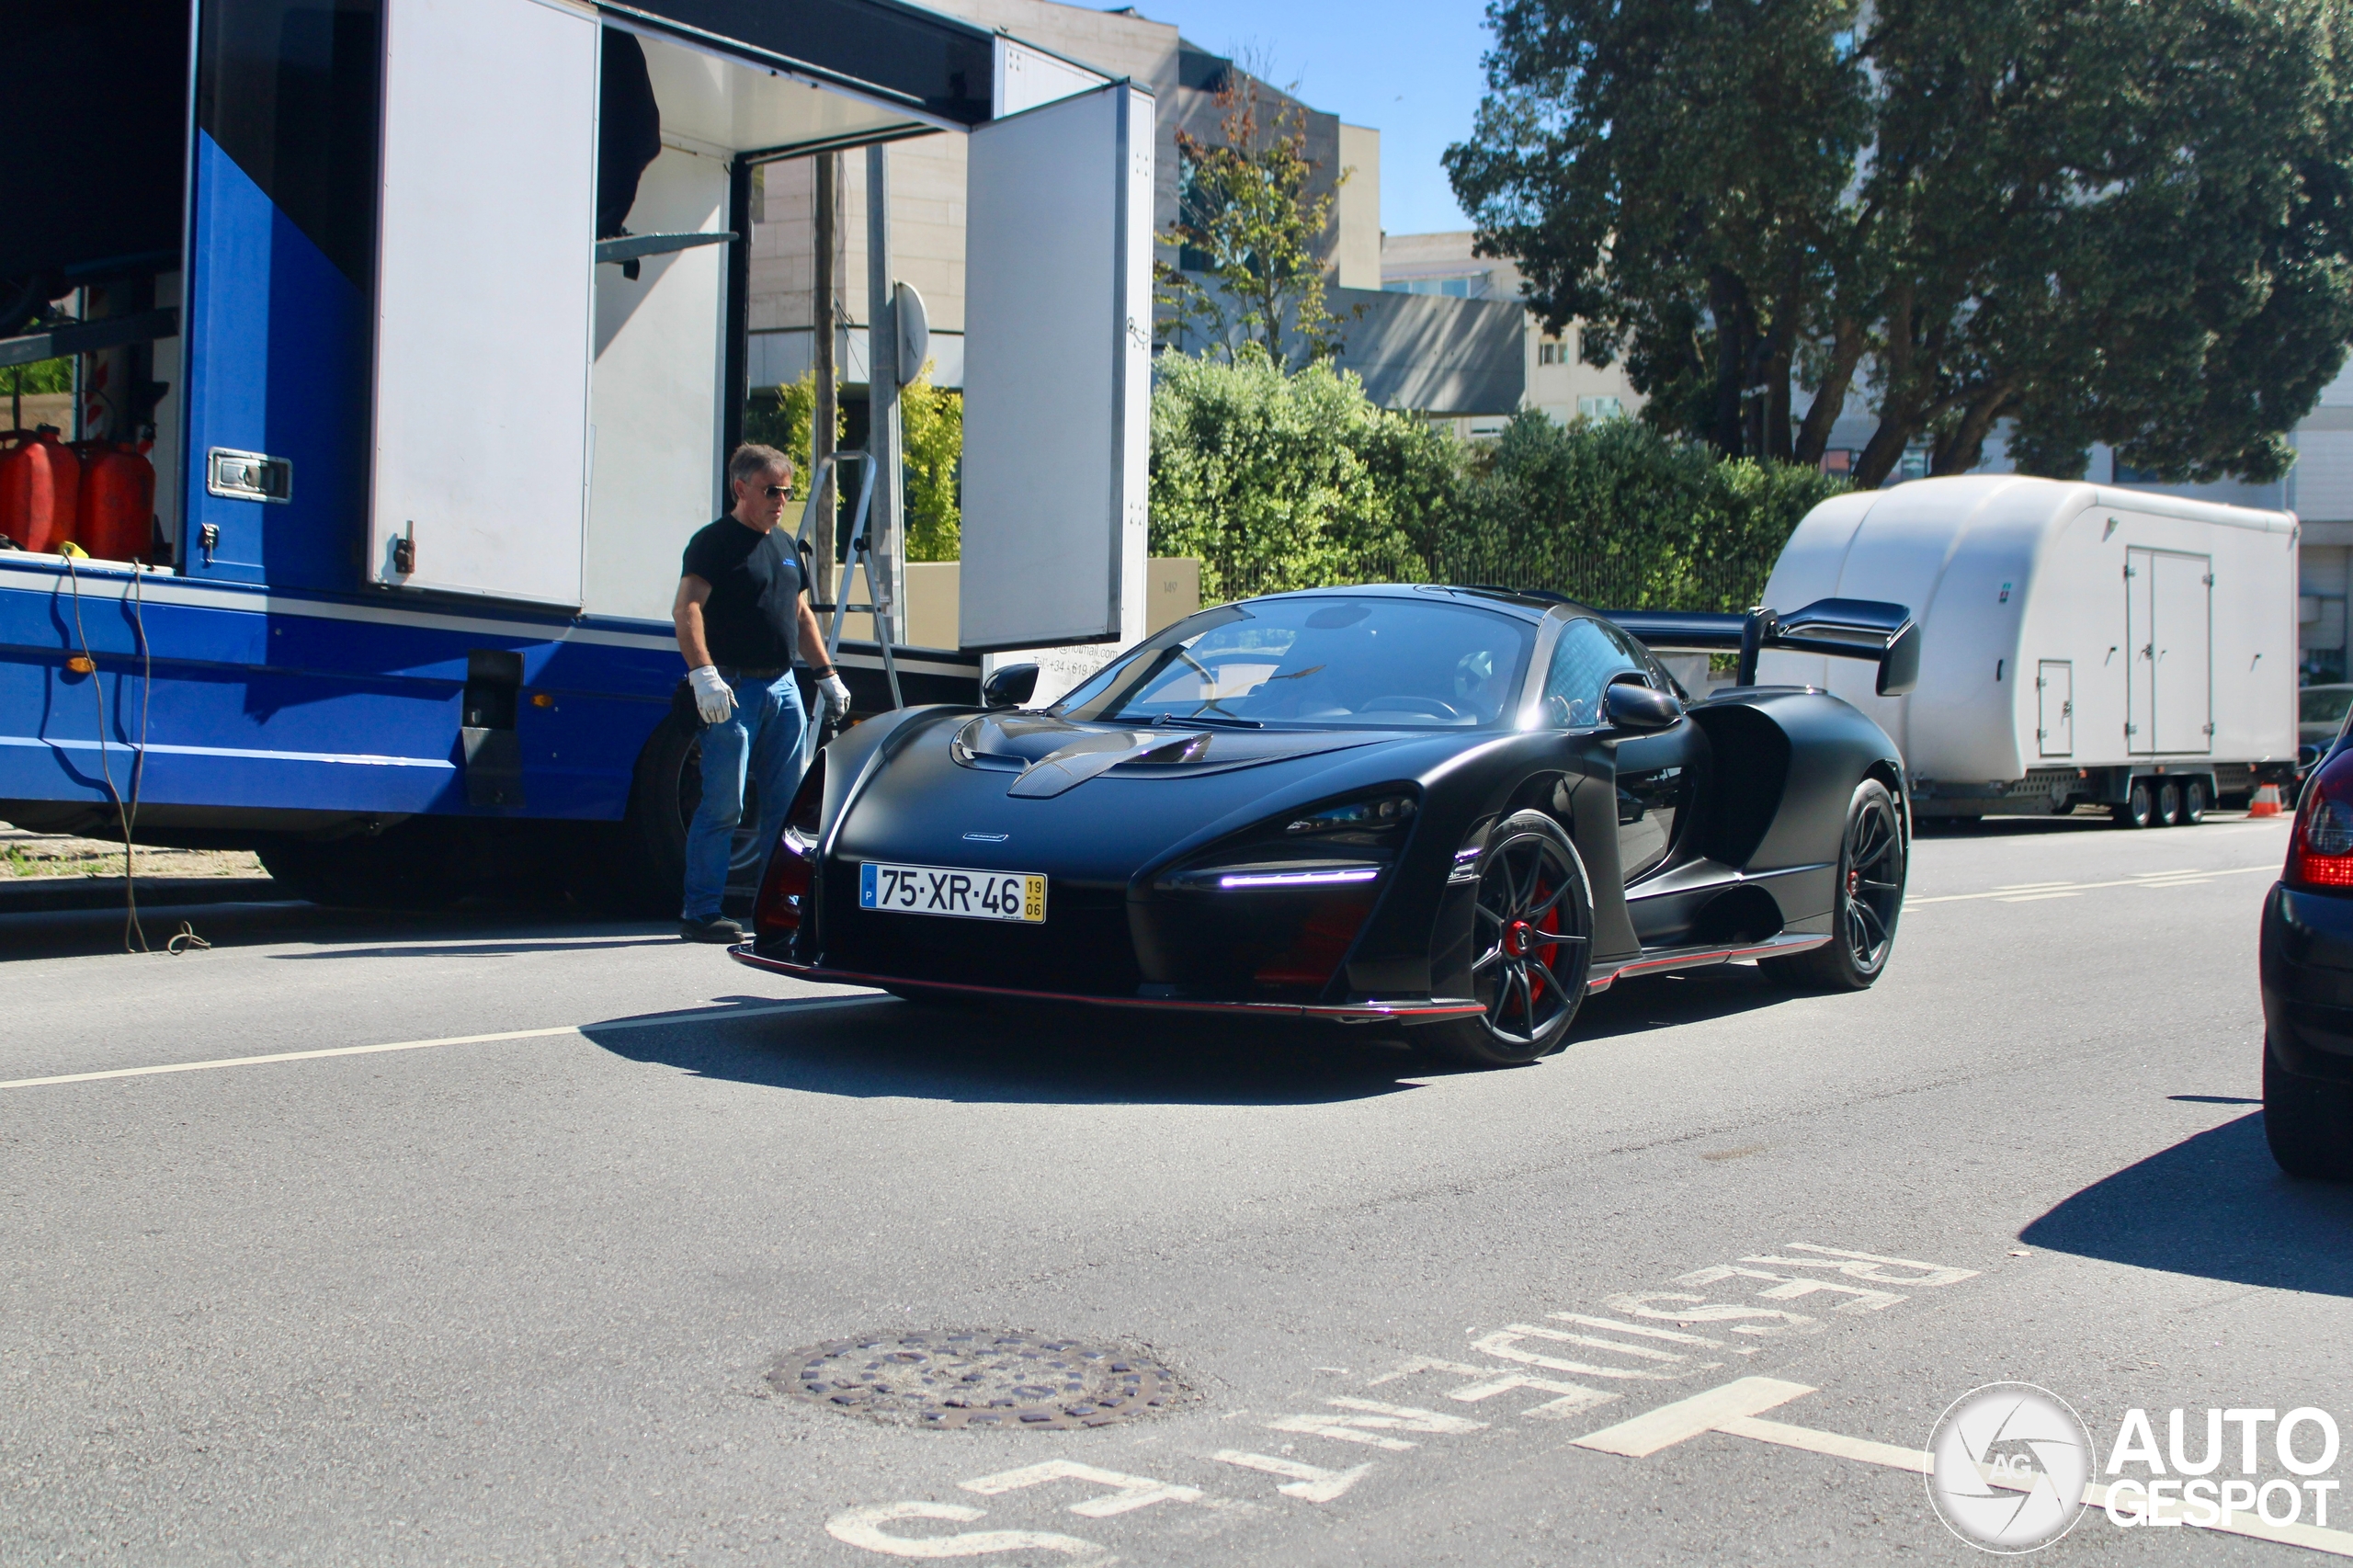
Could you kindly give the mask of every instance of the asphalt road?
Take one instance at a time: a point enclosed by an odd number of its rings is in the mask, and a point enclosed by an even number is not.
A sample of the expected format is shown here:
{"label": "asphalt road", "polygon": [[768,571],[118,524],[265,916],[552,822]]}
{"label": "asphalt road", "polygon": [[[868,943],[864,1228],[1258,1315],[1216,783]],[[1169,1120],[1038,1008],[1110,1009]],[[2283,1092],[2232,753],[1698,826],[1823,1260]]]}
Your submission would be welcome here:
{"label": "asphalt road", "polygon": [[[293,908],[197,911],[210,951],[124,958],[103,917],[0,921],[0,1562],[872,1563],[901,1556],[1042,1562],[1408,1564],[1982,1562],[1931,1512],[1921,1475],[1870,1457],[1925,1449],[1940,1411],[1980,1383],[2026,1380],[2071,1403],[2104,1460],[2129,1410],[2186,1409],[2194,1460],[2210,1408],[2321,1408],[2353,1425],[2353,1193],[2286,1182],[2261,1142],[2256,915],[2285,844],[2279,822],[2132,833],[2064,821],[1922,838],[1892,970],[1870,994],[1793,996],[1744,966],[1626,985],[1592,1004],[1566,1053],[1517,1072],[1442,1073],[1360,1038],[1078,1016],[949,1013],[758,976],[660,931],[479,915],[385,923]],[[1197,1391],[1159,1419],[1088,1430],[928,1431],[886,1425],[780,1393],[766,1376],[787,1350],[841,1336],[1006,1328],[1150,1349]],[[2199,1528],[2119,1528],[2095,1509],[2038,1562],[2290,1562],[2299,1547]],[[1641,1458],[1575,1440],[1744,1378],[1797,1386],[1745,1434],[1703,1414]],[[450,1043],[56,1083],[23,1080],[435,1040]],[[2253,1480],[2288,1482],[2265,1428]]]}

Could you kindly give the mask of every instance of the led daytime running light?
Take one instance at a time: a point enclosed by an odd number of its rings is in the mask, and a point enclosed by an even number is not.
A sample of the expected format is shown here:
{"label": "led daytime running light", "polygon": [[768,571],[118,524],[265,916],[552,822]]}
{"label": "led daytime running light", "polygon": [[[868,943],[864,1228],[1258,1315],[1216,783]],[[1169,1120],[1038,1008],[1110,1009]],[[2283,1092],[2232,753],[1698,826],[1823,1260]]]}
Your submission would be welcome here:
{"label": "led daytime running light", "polygon": [[1368,867],[1331,868],[1297,871],[1237,873],[1222,876],[1219,880],[1220,888],[1328,885],[1367,882],[1380,876],[1381,868]]}

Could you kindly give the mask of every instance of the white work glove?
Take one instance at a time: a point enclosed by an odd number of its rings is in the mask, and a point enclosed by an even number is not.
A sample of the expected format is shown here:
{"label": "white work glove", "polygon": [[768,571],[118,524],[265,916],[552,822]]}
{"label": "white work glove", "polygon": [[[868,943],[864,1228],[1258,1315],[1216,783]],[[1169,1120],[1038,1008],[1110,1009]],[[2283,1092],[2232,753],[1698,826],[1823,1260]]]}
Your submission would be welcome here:
{"label": "white work glove", "polygon": [[826,675],[816,682],[817,689],[823,700],[827,717],[837,722],[847,714],[851,706],[851,693],[837,673]]}
{"label": "white work glove", "polygon": [[699,715],[706,723],[724,722],[732,714],[736,704],[733,690],[713,665],[689,669],[688,678],[693,689]]}

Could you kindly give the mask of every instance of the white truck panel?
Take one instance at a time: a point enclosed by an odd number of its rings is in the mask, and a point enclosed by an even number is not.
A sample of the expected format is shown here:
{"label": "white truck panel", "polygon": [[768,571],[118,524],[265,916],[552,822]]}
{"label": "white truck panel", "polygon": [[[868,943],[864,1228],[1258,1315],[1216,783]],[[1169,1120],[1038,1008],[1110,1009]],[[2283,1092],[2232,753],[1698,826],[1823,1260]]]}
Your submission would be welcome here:
{"label": "white truck panel", "polygon": [[1784,611],[1832,596],[1906,603],[1922,627],[1921,681],[1908,697],[1877,698],[1869,665],[1769,651],[1759,658],[1759,681],[1823,685],[1874,716],[1897,742],[1915,779],[1985,782],[2018,779],[2038,766],[2112,767],[2206,758],[2240,763],[2285,760],[2295,756],[2296,524],[2291,515],[2212,505],[2129,490],[2013,475],[1927,480],[1824,502],[1799,525],[1767,585],[1766,603]]}
{"label": "white truck panel", "polygon": [[[384,585],[579,608],[582,589],[594,234],[599,32],[595,15],[526,0],[388,0],[386,28],[369,579]],[[414,571],[399,570],[398,540],[414,536]]]}

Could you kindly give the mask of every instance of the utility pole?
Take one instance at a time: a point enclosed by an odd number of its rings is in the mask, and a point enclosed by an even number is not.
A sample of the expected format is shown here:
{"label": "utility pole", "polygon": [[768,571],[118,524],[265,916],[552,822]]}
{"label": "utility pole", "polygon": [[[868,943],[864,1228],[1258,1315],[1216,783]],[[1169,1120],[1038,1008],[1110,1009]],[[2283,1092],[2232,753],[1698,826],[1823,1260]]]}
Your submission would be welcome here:
{"label": "utility pole", "polygon": [[[813,313],[814,403],[812,426],[812,472],[815,472],[835,450],[839,392],[835,359],[839,289],[836,267],[840,209],[840,153],[829,152],[817,154],[814,161],[814,271]],[[835,565],[837,537],[836,501],[838,487],[829,473],[813,499],[818,524],[813,553],[817,579],[812,599],[828,603],[837,591]]]}
{"label": "utility pole", "polygon": [[877,615],[877,640],[904,641],[904,574],[899,401],[898,323],[890,241],[889,194],[889,146],[878,143],[867,149],[868,311],[870,409],[869,450],[876,468],[869,535],[877,555],[889,624],[886,633],[881,613]]}

